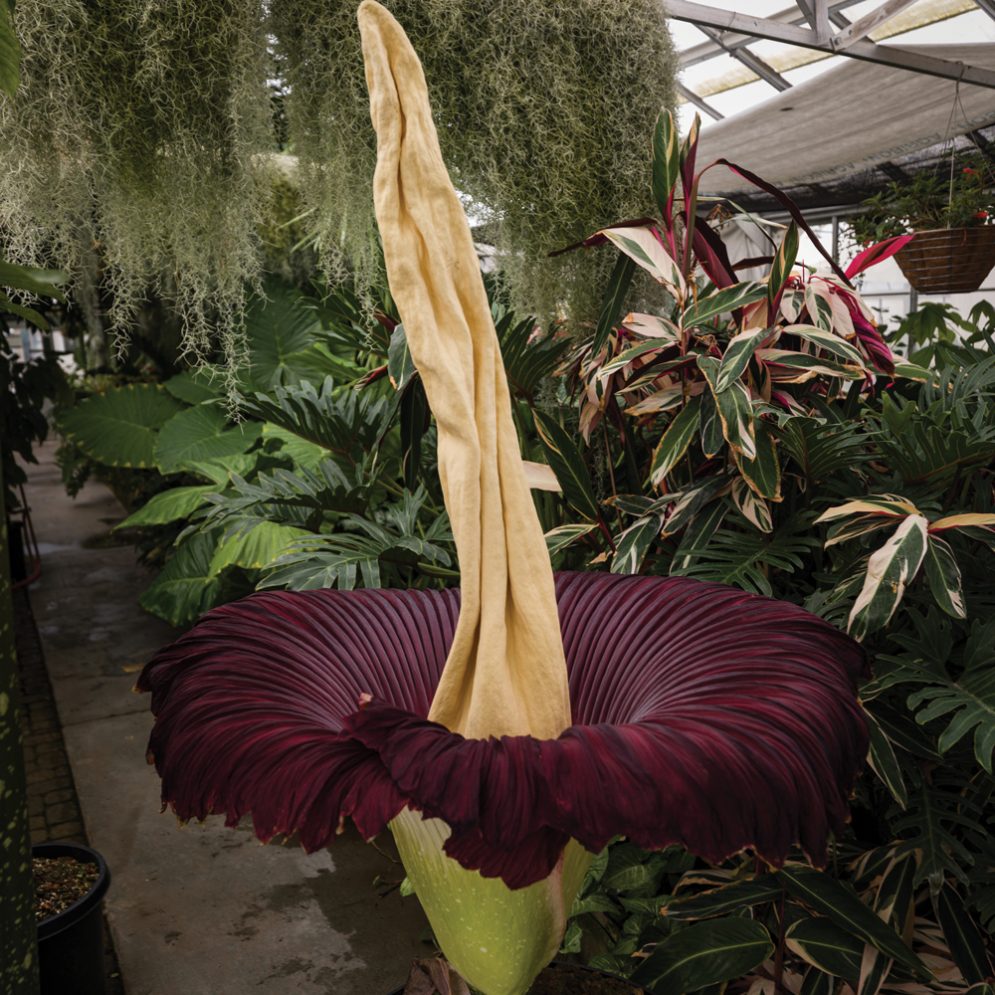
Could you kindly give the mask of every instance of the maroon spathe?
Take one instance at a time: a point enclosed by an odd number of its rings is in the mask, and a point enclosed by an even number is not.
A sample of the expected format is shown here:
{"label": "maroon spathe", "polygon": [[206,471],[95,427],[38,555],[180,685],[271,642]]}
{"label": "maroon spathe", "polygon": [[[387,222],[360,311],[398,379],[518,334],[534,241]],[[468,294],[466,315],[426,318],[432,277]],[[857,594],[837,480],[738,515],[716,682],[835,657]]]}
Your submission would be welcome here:
{"label": "maroon spathe", "polygon": [[772,865],[780,863],[795,842],[817,863],[825,860],[828,833],[840,831],[847,817],[847,797],[867,750],[867,732],[855,688],[865,660],[860,646],[826,622],[793,605],[683,578],[629,577],[600,573],[558,574],[557,600],[569,674],[574,725],[554,741],[520,737],[469,741],[426,719],[459,612],[459,591],[322,591],[260,593],[213,611],[145,668],[138,687],[151,693],[156,721],[148,749],[162,778],[162,797],[184,820],[223,812],[231,826],[250,811],[260,839],[297,832],[308,851],[330,843],[342,819],[351,817],[364,837],[376,835],[406,805],[446,821],[454,829],[445,849],[464,866],[519,887],[547,877],[570,836],[596,852],[618,834],[648,849],[677,843],[714,863],[748,846]]}

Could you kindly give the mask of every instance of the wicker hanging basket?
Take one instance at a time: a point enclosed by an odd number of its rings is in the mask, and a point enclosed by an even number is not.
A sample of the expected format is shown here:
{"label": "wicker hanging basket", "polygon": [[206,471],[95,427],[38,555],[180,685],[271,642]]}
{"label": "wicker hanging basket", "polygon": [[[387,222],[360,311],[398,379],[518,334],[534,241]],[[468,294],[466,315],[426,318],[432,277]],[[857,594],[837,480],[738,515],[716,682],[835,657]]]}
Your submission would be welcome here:
{"label": "wicker hanging basket", "polygon": [[914,238],[894,256],[910,285],[920,292],[935,294],[969,292],[977,291],[995,264],[995,224],[966,228],[940,229],[916,232]]}

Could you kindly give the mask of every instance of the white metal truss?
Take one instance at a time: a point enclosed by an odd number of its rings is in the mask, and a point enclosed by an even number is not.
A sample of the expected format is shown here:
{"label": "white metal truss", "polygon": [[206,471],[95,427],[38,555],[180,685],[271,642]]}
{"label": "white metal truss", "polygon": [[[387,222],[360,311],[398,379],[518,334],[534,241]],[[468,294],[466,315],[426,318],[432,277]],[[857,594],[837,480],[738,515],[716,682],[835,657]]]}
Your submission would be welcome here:
{"label": "white metal truss", "polygon": [[[912,4],[915,0],[882,0],[874,10],[851,22],[843,12],[860,0],[796,0],[796,5],[765,18],[717,8],[691,0],[664,0],[665,13],[670,17],[691,23],[709,39],[680,53],[682,69],[728,53],[746,67],[745,76],[731,85],[741,85],[758,77],[782,92],[791,85],[776,67],[750,50],[750,44],[759,39],[767,39],[812,51],[815,59],[838,55],[891,66],[913,72],[961,81],[995,89],[995,70],[937,58],[915,50],[876,43],[867,36],[888,34],[888,24]],[[720,115],[705,99],[709,94],[730,88],[725,85],[707,89],[681,87],[682,96],[714,118]],[[973,0],[975,7],[995,19],[995,0]]]}

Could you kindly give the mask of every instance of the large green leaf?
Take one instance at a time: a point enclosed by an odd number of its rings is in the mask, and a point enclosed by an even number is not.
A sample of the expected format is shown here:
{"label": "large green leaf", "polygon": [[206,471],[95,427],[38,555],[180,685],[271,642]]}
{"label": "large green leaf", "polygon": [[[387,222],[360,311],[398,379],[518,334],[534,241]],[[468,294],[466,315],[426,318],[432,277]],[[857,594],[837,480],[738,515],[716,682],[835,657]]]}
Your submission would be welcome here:
{"label": "large green leaf", "polygon": [[154,449],[158,429],[181,411],[182,405],[158,385],[138,384],[113,389],[91,396],[63,414],[59,421],[59,428],[93,460],[115,467],[150,468],[155,465]]}
{"label": "large green leaf", "polygon": [[656,995],[673,995],[677,993],[694,992],[709,985],[720,983],[739,977],[759,965],[773,952],[774,946],[766,929],[758,922],[737,917],[699,923],[680,930],[659,944],[651,954],[633,973],[632,980],[646,987]]}
{"label": "large green leaf", "polygon": [[267,299],[256,299],[247,311],[245,325],[250,363],[248,369],[240,372],[248,390],[267,390],[278,385],[292,385],[308,380],[319,381],[330,375],[341,381],[353,380],[358,372],[351,364],[331,354],[327,348],[325,331],[319,314],[314,305],[294,289],[277,284],[267,285]]}
{"label": "large green leaf", "polygon": [[231,426],[224,412],[212,404],[200,404],[177,414],[161,427],[155,447],[155,461],[164,474],[173,473],[199,461],[216,460],[245,453],[259,437],[262,428],[257,422],[245,422],[237,426]]}
{"label": "large green leaf", "polygon": [[139,599],[141,607],[175,626],[182,626],[190,623],[211,606],[219,588],[218,578],[211,574],[210,565],[217,541],[217,535],[198,533],[187,538],[179,547],[155,580]]}
{"label": "large green leaf", "polygon": [[261,432],[261,436],[266,446],[267,452],[276,452],[279,456],[289,458],[295,465],[314,469],[331,455],[329,450],[271,423],[263,423]]}
{"label": "large green leaf", "polygon": [[187,518],[203,504],[205,494],[216,493],[217,489],[214,485],[176,487],[155,495],[143,506],[114,528],[118,529],[160,525]]}
{"label": "large green leaf", "polygon": [[187,404],[195,405],[221,397],[224,389],[220,371],[215,370],[212,375],[212,367],[203,369],[189,370],[180,373],[165,381],[163,385],[166,390],[175,397]]}
{"label": "large green leaf", "polygon": [[216,576],[228,567],[235,566],[251,570],[265,569],[271,565],[297,541],[312,534],[305,529],[271,522],[259,522],[245,529],[237,530],[226,536],[218,543],[209,564],[209,576]]}
{"label": "large green leaf", "polygon": [[810,868],[792,866],[783,868],[778,874],[788,891],[816,911],[828,917],[836,925],[851,935],[861,939],[921,976],[928,977],[929,972],[919,959],[905,944],[895,931],[887,926],[858,896],[851,887],[823,872]]}

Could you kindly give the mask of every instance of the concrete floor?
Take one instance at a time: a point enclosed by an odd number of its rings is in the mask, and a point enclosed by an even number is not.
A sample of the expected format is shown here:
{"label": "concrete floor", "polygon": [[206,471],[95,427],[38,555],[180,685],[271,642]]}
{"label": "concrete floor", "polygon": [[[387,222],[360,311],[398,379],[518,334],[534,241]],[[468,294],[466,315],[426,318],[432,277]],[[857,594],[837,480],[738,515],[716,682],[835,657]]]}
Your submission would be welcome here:
{"label": "concrete floor", "polygon": [[331,849],[307,857],[301,849],[259,845],[246,826],[227,831],[219,817],[180,829],[171,813],[160,814],[158,778],[144,760],[151,720],[146,698],[131,691],[139,667],[177,632],[139,609],[137,599],[153,576],[136,562],[133,548],[108,542],[108,529],[124,515],[107,488],[90,482],[74,501],[65,494],[51,443],[39,451],[40,466],[31,468],[28,496],[42,552],[43,573],[31,590],[31,600],[51,678],[88,837],[109,863],[113,881],[105,903],[127,995],[284,995],[384,995],[403,982],[412,958],[428,955],[426,923],[414,899],[401,899],[395,889],[382,898],[375,881],[398,882],[403,875],[399,863],[350,834],[338,840]]}

